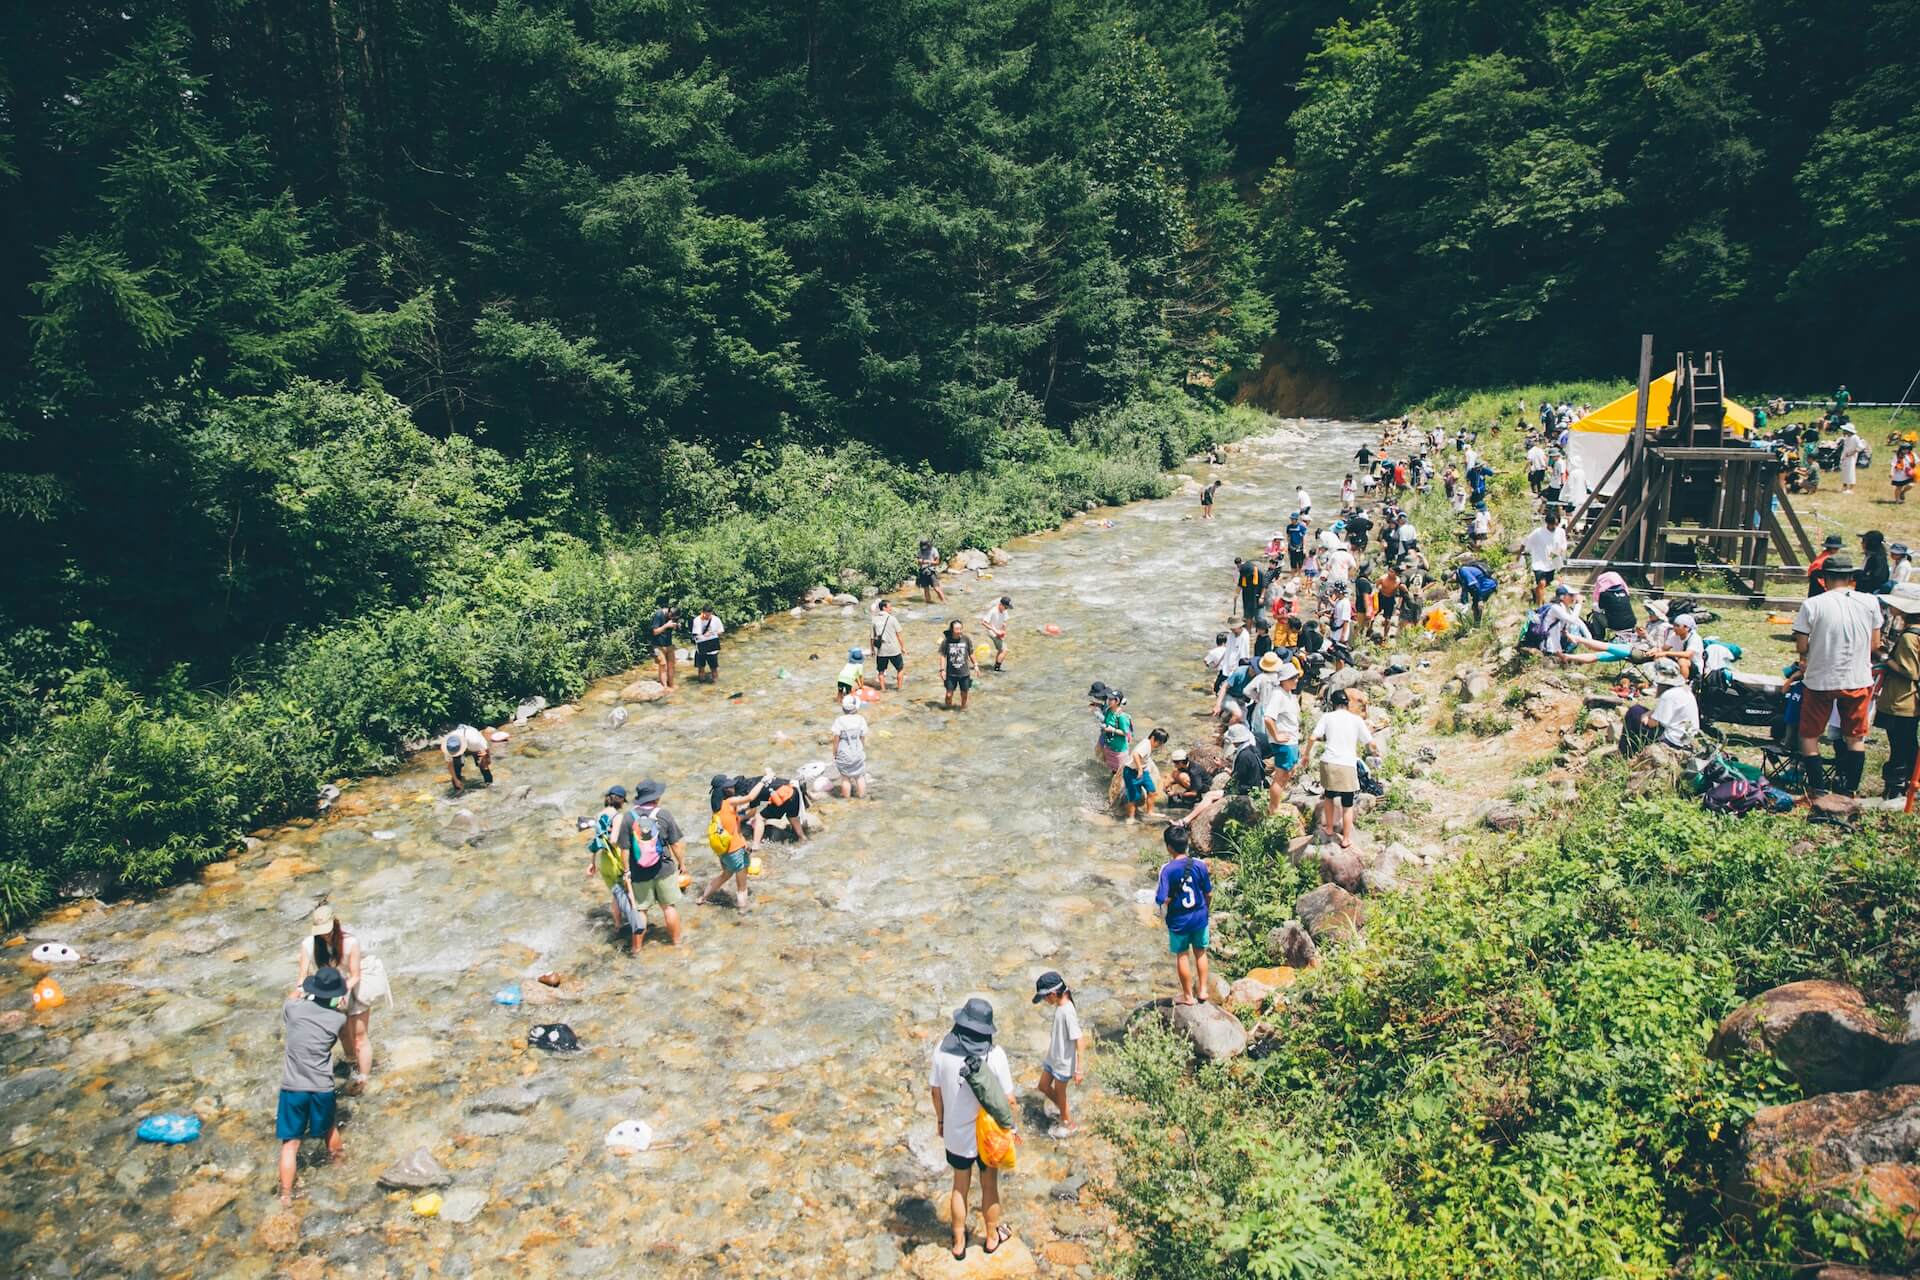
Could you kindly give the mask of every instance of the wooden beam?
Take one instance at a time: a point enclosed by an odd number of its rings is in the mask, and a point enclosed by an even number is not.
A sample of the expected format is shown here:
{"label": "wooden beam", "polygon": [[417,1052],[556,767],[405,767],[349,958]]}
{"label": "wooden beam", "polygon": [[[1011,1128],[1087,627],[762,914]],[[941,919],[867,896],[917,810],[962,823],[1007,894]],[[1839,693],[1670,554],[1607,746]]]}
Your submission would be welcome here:
{"label": "wooden beam", "polygon": [[1672,507],[1673,494],[1678,472],[1677,468],[1666,466],[1663,480],[1656,482],[1660,499],[1647,523],[1647,541],[1649,550],[1642,555],[1643,562],[1651,555],[1659,556],[1654,563],[1651,577],[1652,585],[1663,590],[1666,576],[1665,553],[1666,522]]}
{"label": "wooden beam", "polygon": [[[1779,509],[1786,517],[1801,546],[1807,561],[1814,559],[1816,555],[1812,542],[1798,519],[1780,476],[1776,473],[1771,494],[1779,498]],[[1795,563],[1799,563],[1785,547],[1783,542],[1783,558]],[[1772,515],[1772,504],[1768,503],[1768,513]]]}
{"label": "wooden beam", "polygon": [[1667,530],[1668,537],[1696,536],[1701,537],[1747,539],[1766,538],[1770,535],[1764,530],[1677,525],[1670,525]]}
{"label": "wooden beam", "polygon": [[1651,449],[1664,459],[1673,460],[1694,461],[1751,462],[1764,455],[1765,451],[1750,448],[1721,446],[1717,447],[1702,446],[1696,447],[1655,445]]}

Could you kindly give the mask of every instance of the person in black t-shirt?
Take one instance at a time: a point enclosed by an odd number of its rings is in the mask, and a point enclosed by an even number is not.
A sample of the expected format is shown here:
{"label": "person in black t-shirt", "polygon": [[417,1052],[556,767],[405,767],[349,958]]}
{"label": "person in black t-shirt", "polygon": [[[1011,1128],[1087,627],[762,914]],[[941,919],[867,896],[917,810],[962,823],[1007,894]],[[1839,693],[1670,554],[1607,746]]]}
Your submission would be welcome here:
{"label": "person in black t-shirt", "polygon": [[663,600],[648,622],[649,642],[652,646],[658,680],[667,689],[674,689],[677,664],[676,635],[679,619],[674,606]]}
{"label": "person in black t-shirt", "polygon": [[937,648],[942,660],[945,679],[945,697],[943,706],[952,710],[954,693],[960,693],[959,710],[967,708],[973,676],[977,668],[971,639],[964,634],[961,620],[953,619]]}

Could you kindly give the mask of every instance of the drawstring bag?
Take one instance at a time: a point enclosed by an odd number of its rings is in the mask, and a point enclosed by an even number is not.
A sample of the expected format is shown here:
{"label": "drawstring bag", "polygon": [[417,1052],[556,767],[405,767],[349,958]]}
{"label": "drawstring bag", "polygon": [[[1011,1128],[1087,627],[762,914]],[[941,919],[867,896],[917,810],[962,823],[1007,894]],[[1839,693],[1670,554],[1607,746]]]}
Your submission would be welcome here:
{"label": "drawstring bag", "polygon": [[392,1008],[391,988],[384,965],[378,956],[365,953],[363,948],[360,967],[360,980],[355,992],[355,998],[359,1003],[369,1007],[384,999],[388,1007]]}
{"label": "drawstring bag", "polygon": [[582,1047],[572,1029],[567,1024],[540,1024],[530,1029],[527,1042],[532,1046],[551,1052],[567,1053],[578,1052]]}

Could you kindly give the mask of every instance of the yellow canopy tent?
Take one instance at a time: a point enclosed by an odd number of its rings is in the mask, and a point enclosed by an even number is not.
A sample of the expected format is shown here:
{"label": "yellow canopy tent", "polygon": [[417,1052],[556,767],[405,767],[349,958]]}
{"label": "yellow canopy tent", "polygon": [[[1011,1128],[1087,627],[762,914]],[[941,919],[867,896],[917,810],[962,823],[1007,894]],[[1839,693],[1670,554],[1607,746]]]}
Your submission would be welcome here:
{"label": "yellow canopy tent", "polygon": [[[1597,485],[1624,447],[1634,425],[1637,390],[1629,392],[1571,424],[1569,442],[1569,465],[1580,469],[1588,486]],[[1650,383],[1647,417],[1650,428],[1656,431],[1668,421],[1676,374],[1668,373]],[[1728,399],[1725,403],[1725,422],[1734,436],[1745,436],[1755,427],[1751,410]],[[1599,492],[1611,494],[1621,478],[1617,472]]]}

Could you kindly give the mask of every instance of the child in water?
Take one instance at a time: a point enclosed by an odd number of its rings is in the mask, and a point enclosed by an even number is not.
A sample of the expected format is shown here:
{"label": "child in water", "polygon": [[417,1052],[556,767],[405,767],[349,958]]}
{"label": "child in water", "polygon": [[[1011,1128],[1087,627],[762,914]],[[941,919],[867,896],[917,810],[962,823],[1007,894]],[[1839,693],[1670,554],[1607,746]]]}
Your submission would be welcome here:
{"label": "child in water", "polygon": [[1033,1004],[1045,1003],[1053,1008],[1048,1050],[1042,1063],[1038,1084],[1039,1091],[1058,1108],[1060,1120],[1049,1131],[1049,1136],[1058,1139],[1074,1136],[1078,1131],[1071,1121],[1068,1084],[1081,1084],[1084,1079],[1083,1037],[1072,995],[1062,975],[1048,970],[1037,979]]}

